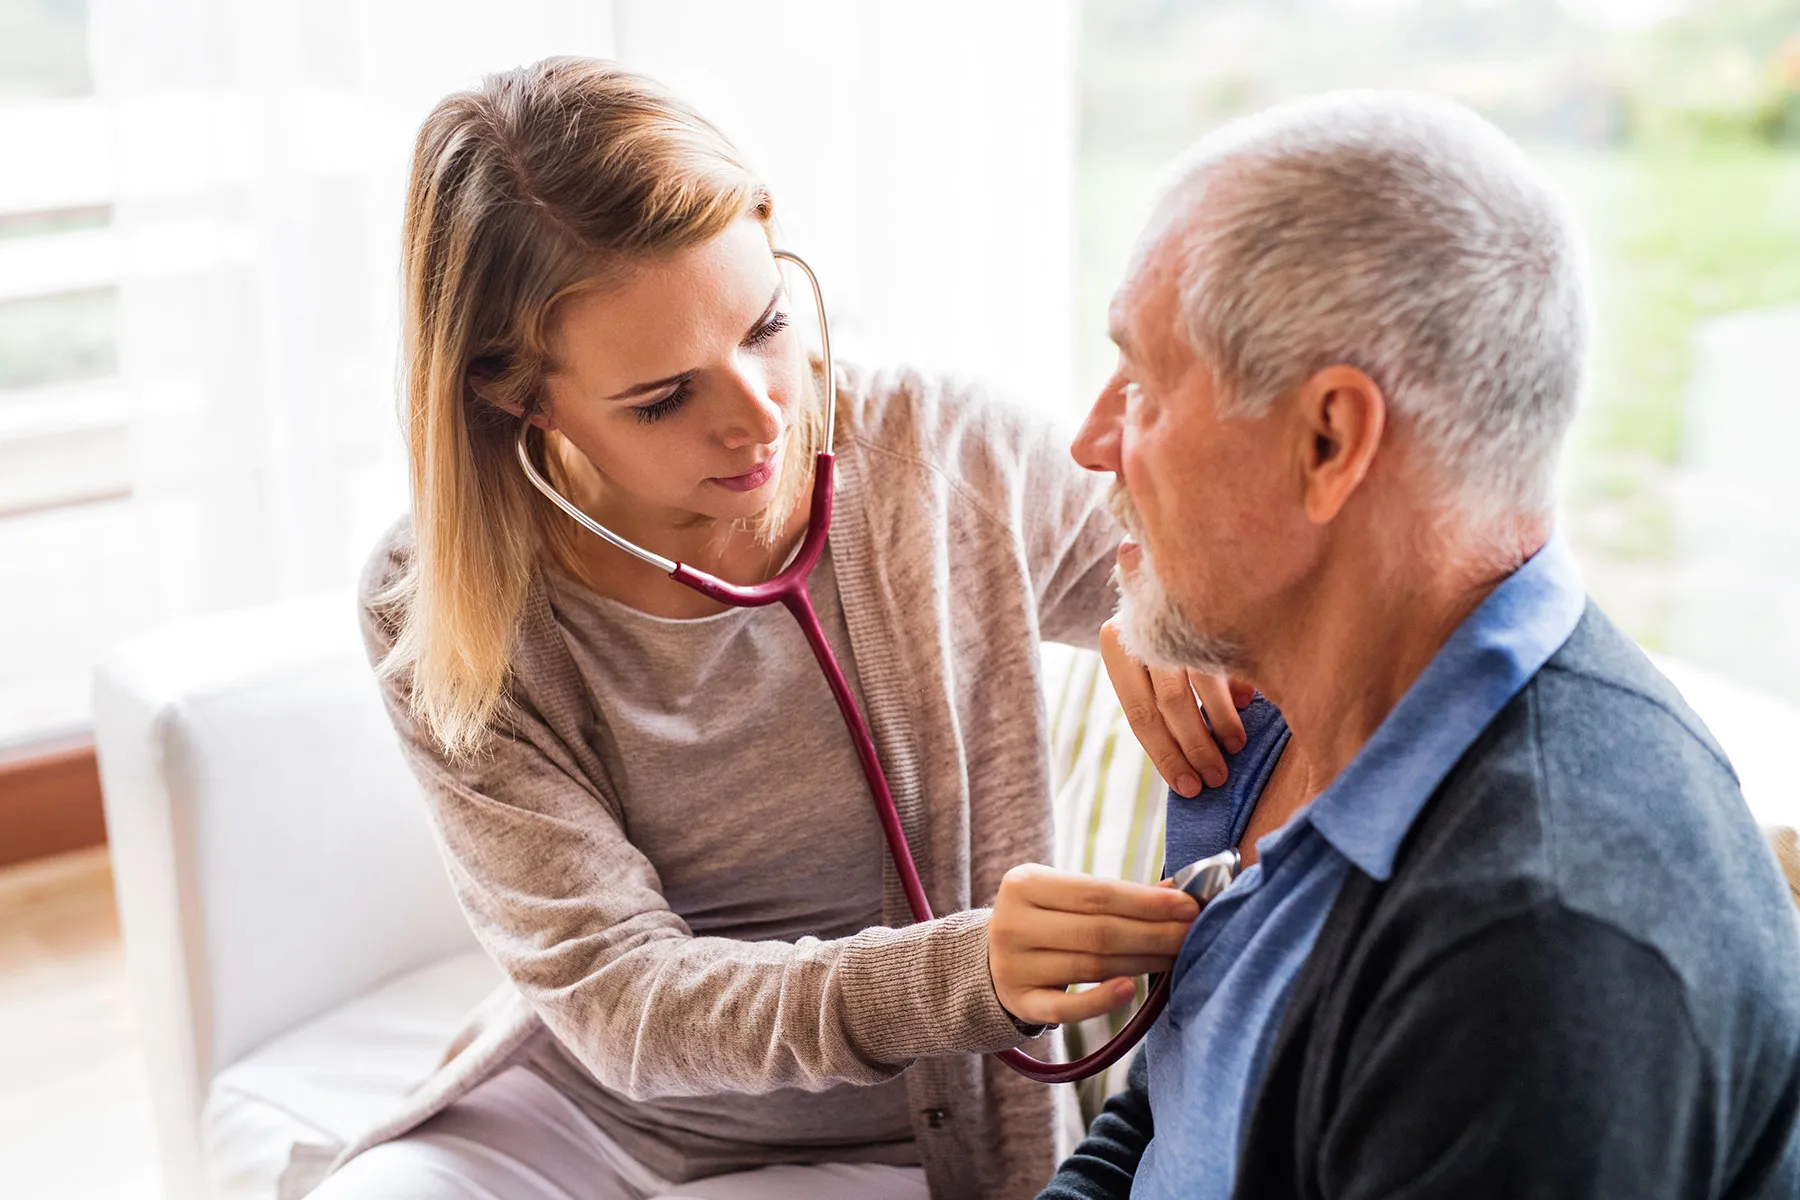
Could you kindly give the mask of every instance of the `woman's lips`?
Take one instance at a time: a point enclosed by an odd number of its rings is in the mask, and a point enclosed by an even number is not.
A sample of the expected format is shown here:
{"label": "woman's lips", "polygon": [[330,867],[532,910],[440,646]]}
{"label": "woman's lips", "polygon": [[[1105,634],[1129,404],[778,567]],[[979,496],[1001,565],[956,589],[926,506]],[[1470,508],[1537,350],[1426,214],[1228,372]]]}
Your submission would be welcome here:
{"label": "woman's lips", "polygon": [[1130,567],[1136,564],[1141,555],[1141,550],[1139,544],[1128,536],[1121,542],[1117,552],[1117,561],[1121,566]]}
{"label": "woman's lips", "polygon": [[779,462],[780,454],[779,448],[763,462],[745,473],[730,477],[714,477],[710,481],[728,490],[741,493],[753,491],[763,486],[775,475]]}

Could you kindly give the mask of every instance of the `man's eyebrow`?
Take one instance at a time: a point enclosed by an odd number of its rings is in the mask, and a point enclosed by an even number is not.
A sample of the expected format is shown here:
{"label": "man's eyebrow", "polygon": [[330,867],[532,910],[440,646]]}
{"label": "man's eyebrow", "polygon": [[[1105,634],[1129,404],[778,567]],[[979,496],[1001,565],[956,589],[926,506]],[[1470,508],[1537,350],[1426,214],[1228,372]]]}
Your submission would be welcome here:
{"label": "man's eyebrow", "polygon": [[[692,376],[694,372],[690,370],[666,378],[639,383],[610,396],[608,400],[624,400],[679,384]],[[750,333],[754,331],[766,322],[780,300],[784,287],[783,281],[778,281],[765,308],[751,326]]]}

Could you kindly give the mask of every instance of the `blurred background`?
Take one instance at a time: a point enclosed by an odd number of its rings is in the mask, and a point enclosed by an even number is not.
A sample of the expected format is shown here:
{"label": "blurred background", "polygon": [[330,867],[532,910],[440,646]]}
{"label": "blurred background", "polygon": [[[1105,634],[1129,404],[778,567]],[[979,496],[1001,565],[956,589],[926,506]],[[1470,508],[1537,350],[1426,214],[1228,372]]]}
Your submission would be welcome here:
{"label": "blurred background", "polygon": [[1165,161],[1202,130],[1287,97],[1342,86],[1416,88],[1451,96],[1474,107],[1520,140],[1570,197],[1583,217],[1595,271],[1597,342],[1591,383],[1562,484],[1563,513],[1596,600],[1639,641],[1800,700],[1800,480],[1786,453],[1800,435],[1800,83],[1800,4],[1787,0],[1293,0],[1234,3],[1114,0],[1082,7],[1077,306],[1082,394],[1104,379],[1110,361],[1100,314],[1125,257],[1137,213]]}
{"label": "blurred background", "polygon": [[[1598,602],[1644,644],[1781,699],[1800,702],[1800,477],[1788,462],[1800,421],[1800,0],[1058,0],[1008,3],[655,0],[0,0],[0,867],[102,840],[91,744],[93,668],[121,638],[174,621],[348,586],[377,535],[406,504],[395,412],[398,224],[412,133],[434,100],[490,71],[558,52],[612,56],[661,78],[725,128],[772,180],[785,240],[819,269],[846,358],[913,361],[983,376],[1017,401],[1071,426],[1112,367],[1103,311],[1165,163],[1216,124],[1287,97],[1343,86],[1426,88],[1467,102],[1515,135],[1566,191],[1584,218],[1594,265],[1598,336],[1592,381],[1562,481],[1563,516]],[[0,1194],[22,1163],[51,1161],[66,1112],[101,1121],[117,1154],[58,1171],[62,1195],[148,1195],[147,1147],[103,858],[77,854],[0,893],[0,1028],[33,1031],[53,1009],[71,1022],[67,1039],[18,1032],[0,1044],[0,1129],[37,1126],[41,1137],[0,1136]]]}
{"label": "blurred background", "polygon": [[978,373],[1061,418],[1077,412],[1110,369],[1103,308],[1163,164],[1206,128],[1284,97],[1344,85],[1426,88],[1466,100],[1526,143],[1584,213],[1597,273],[1599,336],[1593,383],[1564,484],[1566,514],[1599,602],[1638,637],[1800,699],[1800,541],[1792,528],[1800,303],[1800,5],[1791,0],[1285,0],[1240,3],[1145,0],[1017,5],[635,4],[454,5],[0,0],[0,746],[78,733],[87,718],[89,669],[107,644],[145,624],[345,582],[404,500],[393,414],[396,228],[410,134],[432,99],[488,70],[553,49],[614,54],[663,77],[736,136],[774,179],[790,243],[817,259],[846,340],[861,358],[910,357]]}

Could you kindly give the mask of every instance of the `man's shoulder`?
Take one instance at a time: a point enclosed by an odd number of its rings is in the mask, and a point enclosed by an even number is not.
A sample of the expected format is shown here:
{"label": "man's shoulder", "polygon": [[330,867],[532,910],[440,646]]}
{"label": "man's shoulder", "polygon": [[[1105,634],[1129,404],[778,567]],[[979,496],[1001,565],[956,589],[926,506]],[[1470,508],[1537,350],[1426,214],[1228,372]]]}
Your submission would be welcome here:
{"label": "man's shoulder", "polygon": [[1636,647],[1591,605],[1569,639],[1496,719],[1446,781],[1416,825],[1378,908],[1390,933],[1409,930],[1421,955],[1532,911],[1560,913],[1611,932],[1662,960],[1700,1023],[1724,1039],[1749,1005],[1800,1049],[1800,926],[1772,854],[1745,803],[1727,759],[1706,727]]}
{"label": "man's shoulder", "polygon": [[1357,1182],[1338,1190],[1390,1195],[1421,1179],[1436,1181],[1431,1194],[1690,1195],[1726,1180],[1733,1195],[1792,1194],[1800,1085],[1800,929],[1768,850],[1711,735],[1632,644],[1591,607],[1567,642],[1500,712],[1444,781],[1413,826],[1386,882],[1351,871],[1300,979],[1242,1147],[1238,1195],[1292,1193],[1297,1162],[1309,1178]]}
{"label": "man's shoulder", "polygon": [[1555,892],[1564,902],[1597,918],[1613,922],[1661,947],[1684,930],[1730,945],[1743,932],[1775,931],[1778,945],[1758,939],[1762,950],[1793,949],[1795,912],[1768,845],[1744,800],[1734,771],[1718,742],[1673,686],[1630,640],[1591,605],[1573,635],[1526,688],[1520,743],[1538,761],[1535,793]]}

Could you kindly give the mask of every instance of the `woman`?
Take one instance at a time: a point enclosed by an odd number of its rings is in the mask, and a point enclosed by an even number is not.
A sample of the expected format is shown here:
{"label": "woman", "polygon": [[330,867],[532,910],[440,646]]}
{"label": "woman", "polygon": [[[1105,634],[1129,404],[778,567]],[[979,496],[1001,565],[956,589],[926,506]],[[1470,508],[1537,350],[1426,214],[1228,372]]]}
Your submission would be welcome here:
{"label": "woman", "polygon": [[1126,1001],[1130,976],[1166,965],[1195,910],[1179,893],[1010,867],[1049,856],[1048,786],[1037,647],[1040,635],[1091,644],[1115,602],[1108,575],[1118,537],[1099,488],[1044,431],[1005,410],[912,376],[840,372],[836,524],[808,590],[870,720],[933,906],[954,915],[912,926],[849,741],[805,644],[785,611],[724,609],[581,530],[534,492],[513,456],[520,421],[543,470],[581,509],[639,543],[738,583],[773,575],[803,535],[823,405],[771,248],[772,200],[716,129],[641,78],[599,61],[554,58],[445,99],[426,121],[416,148],[405,235],[413,515],[375,553],[363,589],[366,637],[407,756],[421,781],[466,915],[511,982],[407,1111],[353,1146],[317,1196],[1009,1196],[1034,1194],[1055,1166],[1050,1092],[979,1056]]}

